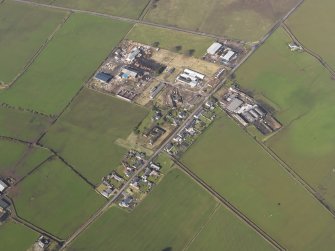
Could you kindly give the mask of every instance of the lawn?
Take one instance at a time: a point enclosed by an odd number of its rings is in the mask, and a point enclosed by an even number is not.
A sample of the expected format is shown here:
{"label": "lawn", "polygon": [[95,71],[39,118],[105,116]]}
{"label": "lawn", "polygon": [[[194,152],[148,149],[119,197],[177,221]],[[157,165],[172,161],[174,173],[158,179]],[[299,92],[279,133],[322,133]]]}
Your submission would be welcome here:
{"label": "lawn", "polygon": [[0,13],[0,65],[0,82],[8,83],[12,81],[16,75],[20,73],[28,62],[39,49],[50,34],[56,29],[57,25],[61,23],[66,13],[44,8],[39,8],[6,0],[5,2],[1,4]]}
{"label": "lawn", "polygon": [[199,58],[203,56],[206,52],[207,48],[214,42],[213,38],[203,36],[195,35],[183,32],[161,28],[154,27],[146,25],[136,24],[126,37],[128,39],[149,45],[154,45],[154,43],[158,43],[158,47],[172,51],[176,51],[176,46],[181,46],[181,48],[178,52],[183,54],[192,55]]}
{"label": "lawn", "polygon": [[98,208],[102,206],[105,200],[100,196],[80,178],[68,167],[59,160],[55,159],[46,163],[31,175],[20,183],[12,192],[11,196],[13,197],[15,206],[19,216],[61,238],[66,238],[72,233],[92,215]]}
{"label": "lawn", "polygon": [[254,41],[259,40],[262,36],[266,34],[273,24],[288,12],[299,0],[284,0],[280,1],[272,0],[259,1],[235,0],[210,0],[206,1],[198,0],[158,0],[152,5],[151,9],[145,17],[146,20],[150,21],[198,31],[210,33],[248,41]]}
{"label": "lawn", "polygon": [[15,106],[27,108],[49,114],[58,114],[68,103],[78,90],[84,83],[94,72],[99,65],[113,48],[120,41],[130,28],[130,24],[105,18],[81,14],[72,14],[70,18],[56,34],[52,40],[39,56],[26,73],[9,89],[0,93],[0,99],[4,102]]}
{"label": "lawn", "polygon": [[1,248],[2,250],[19,251],[28,250],[34,243],[38,238],[39,234],[35,232],[32,231],[26,227],[20,224],[13,222],[10,221],[5,223],[5,224],[0,226],[0,238]]}
{"label": "lawn", "polygon": [[254,231],[234,216],[224,208],[220,207],[210,219],[207,223],[204,228],[192,243],[186,250],[191,251],[223,250],[238,251],[256,251],[275,250],[272,246],[263,239]]}
{"label": "lawn", "polygon": [[333,49],[335,42],[335,36],[333,24],[335,23],[335,17],[333,11],[335,7],[335,2],[331,0],[325,0],[321,2],[316,4],[315,1],[310,0],[306,0],[302,5],[287,21],[288,25],[300,41],[305,46],[309,49],[317,53],[335,69],[335,52]]}
{"label": "lawn", "polygon": [[102,94],[85,88],[73,102],[69,108],[49,131],[42,140],[42,143],[54,149],[69,162],[90,181],[95,184],[100,182],[101,178],[120,165],[121,158],[126,153],[126,149],[114,144],[119,137],[125,139],[146,115],[148,111],[143,108],[118,99],[114,97]]}
{"label": "lawn", "polygon": [[45,160],[51,155],[49,151],[39,148],[32,148],[24,144],[8,141],[0,140],[0,176],[7,177],[9,176],[14,178],[17,180],[25,176],[37,166]]}
{"label": "lawn", "polygon": [[[123,16],[131,18],[138,18],[144,9],[148,5],[149,0],[93,0],[95,1],[89,0],[56,0],[51,3],[54,5],[65,7],[78,9],[92,11],[109,14],[119,16]],[[37,0],[40,1],[42,0]]]}
{"label": "lawn", "polygon": [[323,250],[335,244],[335,222],[329,213],[292,178],[247,134],[233,121],[222,114],[213,124],[185,154],[182,160],[190,169],[245,214],[271,236],[289,250]]}
{"label": "lawn", "polygon": [[11,137],[26,141],[33,142],[39,138],[40,136],[46,129],[50,124],[52,119],[48,117],[41,115],[15,109],[9,109],[0,107],[0,136],[4,136]]}
{"label": "lawn", "polygon": [[333,168],[335,145],[335,122],[331,115],[335,112],[333,104],[335,92],[335,81],[331,79],[328,71],[324,69],[320,63],[306,53],[293,53],[288,49],[287,44],[290,40],[283,30],[278,30],[250,59],[237,71],[237,80],[242,87],[251,90],[255,95],[260,97],[264,96],[273,103],[278,104],[276,116],[286,127],[275,136],[267,141],[268,146],[309,183],[335,208],[335,180]]}

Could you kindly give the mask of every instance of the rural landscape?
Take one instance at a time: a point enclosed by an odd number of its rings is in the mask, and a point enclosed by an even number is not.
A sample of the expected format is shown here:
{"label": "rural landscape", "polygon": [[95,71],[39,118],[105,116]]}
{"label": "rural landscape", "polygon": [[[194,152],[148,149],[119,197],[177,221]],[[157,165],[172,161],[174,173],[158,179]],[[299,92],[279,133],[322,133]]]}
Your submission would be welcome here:
{"label": "rural landscape", "polygon": [[335,62],[334,1],[291,0],[36,0],[0,0],[0,250],[17,251],[213,251],[221,250],[234,251],[331,251],[335,249],[335,107]]}

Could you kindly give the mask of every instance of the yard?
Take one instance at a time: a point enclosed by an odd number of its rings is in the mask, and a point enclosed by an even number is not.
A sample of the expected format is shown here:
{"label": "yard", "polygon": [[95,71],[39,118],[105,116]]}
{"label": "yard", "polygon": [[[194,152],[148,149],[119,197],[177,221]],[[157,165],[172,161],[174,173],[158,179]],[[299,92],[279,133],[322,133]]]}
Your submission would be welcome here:
{"label": "yard", "polygon": [[55,159],[46,163],[11,191],[11,196],[14,200],[15,207],[19,216],[55,235],[60,238],[65,239],[90,217],[96,210],[104,204],[105,200],[100,196],[80,178],[68,167],[59,160]]}
{"label": "yard", "polygon": [[45,160],[51,155],[49,151],[39,148],[31,148],[24,144],[11,142],[11,141],[0,140],[0,176],[7,177],[12,177],[17,180],[25,176],[37,166]]}
{"label": "yard", "polygon": [[119,138],[125,139],[147,114],[147,110],[136,105],[125,102],[113,97],[90,90],[85,88],[73,102],[69,108],[56,123],[50,129],[46,136],[42,139],[42,143],[54,149],[69,162],[92,183],[97,184],[101,181],[101,178],[119,166],[123,155],[128,151],[114,143]]}
{"label": "yard", "polygon": [[[125,250],[129,251],[134,250],[182,250],[188,245],[207,222],[221,216],[214,212],[219,204],[205,191],[179,170],[174,169],[169,172],[147,198],[130,213],[116,208],[112,208],[79,237],[68,250]],[[241,242],[249,243],[251,237],[258,247],[267,247],[262,239],[241,223],[234,219],[229,219],[230,215],[220,207],[220,214],[224,213],[227,221],[231,221],[231,227],[234,227],[234,233],[241,237],[238,241],[230,233],[231,229],[226,229],[222,226],[218,226],[217,231],[226,240],[225,245],[230,246],[234,250],[239,250],[234,248],[236,241]],[[206,226],[201,233],[208,231]],[[214,241],[223,241],[214,238]],[[245,238],[244,234],[251,236]],[[202,239],[198,240],[203,244]]]}
{"label": "yard", "polygon": [[8,0],[1,4],[0,13],[0,56],[0,82],[9,83],[22,71],[25,66],[51,34],[62,21],[62,20],[67,14],[64,12],[57,11],[44,8],[38,8]]}
{"label": "yard", "polygon": [[258,40],[265,35],[274,23],[288,12],[299,0],[284,0],[280,1],[272,0],[258,1],[238,0],[211,0],[207,1],[197,0],[159,0],[154,2],[151,9],[145,17],[146,20],[157,23],[161,23],[188,29],[215,34],[248,41],[254,41]]}
{"label": "yard", "polygon": [[44,116],[39,114],[35,114],[15,109],[9,109],[0,107],[0,136],[4,136],[11,137],[22,140],[32,142],[38,139],[43,132],[50,125],[52,118]]}
{"label": "yard", "polygon": [[24,226],[14,222],[10,221],[0,226],[0,238],[1,248],[2,250],[19,251],[26,250],[31,247],[38,238],[39,237],[38,233],[32,231],[28,228]]}
{"label": "yard", "polygon": [[154,27],[146,25],[136,24],[126,37],[128,39],[149,45],[155,45],[160,48],[188,55],[191,55],[199,58],[203,56],[206,52],[207,48],[213,43],[214,39],[208,37],[196,35],[191,34],[178,31],[161,28]]}
{"label": "yard", "polygon": [[245,214],[271,236],[289,250],[322,250],[335,244],[335,223],[329,213],[295,181],[248,135],[232,120],[222,114],[213,124],[195,143],[182,158],[183,162],[196,174]]}
{"label": "yard", "polygon": [[334,70],[335,68],[335,52],[333,49],[335,42],[335,36],[333,24],[335,23],[335,17],[333,11],[335,7],[334,1],[330,0],[325,0],[319,3],[320,4],[315,4],[315,1],[310,0],[306,0],[298,10],[287,21],[288,26],[290,27],[293,32],[304,46],[320,55],[325,61],[331,65]]}
{"label": "yard", "polygon": [[4,102],[16,106],[27,108],[48,114],[58,114],[67,104],[89,77],[93,74],[96,69],[132,26],[130,24],[105,18],[81,14],[72,14],[70,18],[58,32],[52,40],[23,76],[9,89],[0,93],[0,99]]}
{"label": "yard", "polygon": [[276,117],[284,124],[284,129],[270,139],[266,143],[273,151],[301,176],[335,208],[334,190],[335,178],[333,170],[335,143],[335,123],[332,115],[335,111],[333,104],[335,92],[335,81],[331,79],[329,72],[323,68],[321,64],[307,53],[291,52],[287,45],[290,40],[283,30],[278,30],[250,59],[237,71],[237,81],[242,87],[252,91],[258,98],[266,97],[265,102],[269,101],[277,105]]}

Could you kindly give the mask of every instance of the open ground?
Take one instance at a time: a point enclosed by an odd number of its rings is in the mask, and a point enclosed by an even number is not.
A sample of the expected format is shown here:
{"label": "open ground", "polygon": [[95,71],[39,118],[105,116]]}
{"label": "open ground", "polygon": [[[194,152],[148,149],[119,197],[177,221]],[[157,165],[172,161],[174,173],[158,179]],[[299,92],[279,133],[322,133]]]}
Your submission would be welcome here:
{"label": "open ground", "polygon": [[[200,236],[204,233],[211,230],[206,228],[202,229],[207,222],[218,217],[223,218],[232,224],[233,230],[220,225],[217,231],[226,238],[224,244],[229,250],[240,250],[236,247],[236,241],[240,242],[243,240],[245,247],[252,247],[248,250],[270,250],[267,243],[236,219],[231,219],[232,216],[221,208],[217,208],[218,204],[213,198],[184,174],[178,170],[171,170],[148,197],[130,214],[117,208],[112,208],[74,242],[68,250],[90,250],[92,249],[101,250],[181,250],[187,247],[200,232]],[[217,244],[222,242],[222,238],[214,238],[211,240]],[[199,241],[203,246],[205,240],[201,238]],[[235,237],[239,236],[238,240],[229,234],[235,234]],[[253,238],[244,237],[244,234],[248,236]],[[215,211],[219,210],[218,216]]]}
{"label": "open ground", "polygon": [[52,148],[73,165],[75,166],[78,171],[94,184],[100,182],[102,177],[106,175],[121,164],[122,156],[126,153],[126,149],[114,143],[119,138],[125,139],[147,114],[147,110],[136,105],[125,102],[114,97],[103,94],[84,88],[66,111],[57,122],[50,129],[41,142],[45,145]]}
{"label": "open ground", "polygon": [[37,8],[27,5],[20,4],[7,0],[1,5],[0,12],[0,34],[1,38],[0,43],[0,83],[2,82],[8,84],[23,70],[25,66],[56,28],[58,24],[60,24],[66,13],[44,8]]}
{"label": "open ground", "polygon": [[19,107],[27,108],[49,114],[57,114],[64,108],[79,89],[113,48],[123,37],[131,27],[131,24],[99,17],[80,14],[72,14],[68,20],[49,43],[25,74],[15,82],[11,88],[0,93],[0,97],[3,102]]}
{"label": "open ground", "polygon": [[57,236],[64,239],[76,229],[105,202],[91,187],[90,187],[83,181],[68,167],[59,160],[55,159],[47,162],[36,170],[34,173],[25,179],[17,186],[11,192],[17,212],[18,216],[26,220],[39,227],[40,227]]}
{"label": "open ground", "polygon": [[207,1],[195,0],[175,0],[159,1],[154,2],[145,19],[153,22],[166,24],[199,31],[204,31],[210,33],[248,41],[255,41],[260,39],[278,19],[288,12],[299,1],[295,0],[276,1],[274,0],[259,1],[235,0],[213,0]]}
{"label": "open ground", "polygon": [[[328,71],[313,57],[306,53],[290,51],[287,45],[291,40],[284,30],[280,29],[266,43],[246,64],[241,67],[237,73],[237,81],[242,87],[251,90],[253,94],[268,103],[275,103],[276,115],[284,125],[284,129],[270,139],[266,143],[273,151],[304,179],[334,207],[335,203],[333,164],[334,160],[335,140],[333,132],[335,128],[335,123],[331,115],[335,112],[333,104],[335,92],[335,82],[331,77]],[[268,62],[271,57],[271,63]]]}
{"label": "open ground", "polygon": [[[335,241],[334,229],[335,223],[331,215],[294,180],[247,134],[233,121],[224,115],[221,116],[200,138],[182,158],[183,162],[197,175],[239,209],[286,248],[294,250],[309,250],[322,249],[333,245]],[[305,228],[306,220],[314,227]]]}

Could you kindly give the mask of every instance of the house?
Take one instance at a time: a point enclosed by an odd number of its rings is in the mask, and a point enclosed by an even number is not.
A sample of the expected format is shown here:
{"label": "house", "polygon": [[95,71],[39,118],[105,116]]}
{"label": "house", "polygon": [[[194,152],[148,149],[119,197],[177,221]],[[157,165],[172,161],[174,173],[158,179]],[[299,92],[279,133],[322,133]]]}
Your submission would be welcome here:
{"label": "house", "polygon": [[158,171],[162,168],[161,167],[152,162],[150,164],[150,168],[154,170]]}
{"label": "house", "polygon": [[109,198],[110,198],[113,193],[114,190],[112,188],[108,187],[108,188],[102,191],[101,193],[104,197]]}
{"label": "house", "polygon": [[100,72],[95,75],[95,79],[96,79],[104,83],[109,83],[110,81],[113,77],[113,76],[107,73],[101,72]]}
{"label": "house", "polygon": [[139,177],[135,177],[130,184],[131,187],[137,190],[140,188],[140,183],[139,185],[140,179]]}
{"label": "house", "polygon": [[207,49],[207,53],[213,56],[214,55],[218,52],[219,48],[220,50],[223,45],[221,43],[215,42]]}
{"label": "house", "polygon": [[0,193],[3,193],[8,187],[8,185],[1,180],[0,181]]}
{"label": "house", "polygon": [[133,201],[133,197],[129,196],[125,198],[119,203],[119,205],[120,207],[129,208],[130,205]]}
{"label": "house", "polygon": [[50,242],[50,239],[42,235],[38,240],[38,245],[43,249],[47,248],[50,244],[51,240]]}

